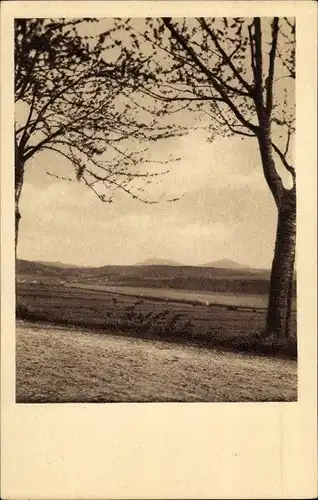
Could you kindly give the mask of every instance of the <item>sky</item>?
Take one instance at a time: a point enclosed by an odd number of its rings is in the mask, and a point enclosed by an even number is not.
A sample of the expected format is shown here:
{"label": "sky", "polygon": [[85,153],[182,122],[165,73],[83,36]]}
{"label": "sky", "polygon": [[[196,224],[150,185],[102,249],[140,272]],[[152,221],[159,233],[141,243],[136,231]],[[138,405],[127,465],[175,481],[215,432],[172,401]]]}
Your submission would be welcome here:
{"label": "sky", "polygon": [[[48,176],[46,171],[65,176],[70,175],[70,165],[62,156],[50,151],[43,151],[27,163],[24,184],[20,202],[21,221],[19,234],[18,257],[29,260],[60,261],[66,263],[91,266],[114,265],[130,265],[149,259],[171,259],[186,265],[199,265],[221,259],[231,259],[248,266],[259,268],[270,268],[272,263],[277,217],[277,211],[271,194],[264,178],[256,138],[230,137],[217,136],[210,144],[206,130],[195,130],[188,135],[160,141],[151,146],[148,158],[155,160],[165,159],[170,152],[181,160],[169,163],[169,173],[160,177],[160,182],[151,184],[146,193],[150,199],[160,200],[154,205],[145,204],[122,192],[118,192],[112,204],[103,203],[82,182],[70,182]],[[178,118],[191,125],[191,118],[185,113]],[[288,182],[288,174],[281,171],[283,181]],[[166,199],[177,197],[177,201],[170,203]],[[145,169],[147,165],[140,165],[140,170]]]}
{"label": "sky", "polygon": [[[165,141],[182,160],[169,164],[170,172],[162,176],[159,184],[151,185],[148,190],[149,197],[159,199],[164,193],[167,197],[180,197],[178,201],[171,203],[164,201],[150,205],[134,200],[124,193],[118,193],[112,204],[102,203],[84,184],[56,179],[46,175],[45,170],[65,174],[70,167],[61,157],[50,152],[43,152],[27,165],[25,180],[21,201],[21,215],[18,253],[20,258],[32,260],[59,261],[72,264],[94,266],[120,264],[124,265],[133,264],[149,258],[172,259],[186,265],[198,265],[220,259],[231,259],[253,267],[267,268],[271,265],[276,227],[276,208],[264,179],[255,139],[227,138],[219,137],[210,144],[204,131],[195,131],[190,135]],[[156,146],[157,151],[168,145],[164,141]]]}

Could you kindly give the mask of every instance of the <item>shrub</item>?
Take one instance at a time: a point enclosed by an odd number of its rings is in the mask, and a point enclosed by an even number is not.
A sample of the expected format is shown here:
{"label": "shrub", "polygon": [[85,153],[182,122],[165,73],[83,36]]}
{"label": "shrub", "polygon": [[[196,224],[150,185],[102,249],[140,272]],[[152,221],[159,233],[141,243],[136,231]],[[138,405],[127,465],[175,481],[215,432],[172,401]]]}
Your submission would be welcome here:
{"label": "shrub", "polygon": [[237,311],[238,309],[238,307],[233,305],[229,305],[228,307],[227,305],[227,310],[232,311]]}

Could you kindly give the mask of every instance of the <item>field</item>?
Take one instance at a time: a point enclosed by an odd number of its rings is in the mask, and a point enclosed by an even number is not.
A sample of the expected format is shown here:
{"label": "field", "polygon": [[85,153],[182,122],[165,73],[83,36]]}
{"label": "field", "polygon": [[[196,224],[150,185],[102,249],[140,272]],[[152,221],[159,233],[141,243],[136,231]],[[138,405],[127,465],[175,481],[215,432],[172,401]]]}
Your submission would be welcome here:
{"label": "field", "polygon": [[50,402],[211,401],[293,401],[297,399],[297,351],[295,302],[292,317],[292,337],[281,341],[263,334],[267,302],[268,274],[255,272],[182,267],[151,266],[139,268],[132,266],[110,266],[103,268],[71,268],[22,261],[18,264],[16,304],[17,321],[16,342],[16,402]]}
{"label": "field", "polygon": [[263,309],[267,307],[268,296],[264,294],[255,295],[249,294],[237,294],[222,292],[211,292],[188,290],[181,290],[166,288],[135,287],[131,286],[118,286],[91,284],[72,284],[67,286],[76,287],[89,290],[106,291],[118,294],[129,295],[140,298],[148,297],[155,298],[161,298],[173,301],[192,302],[193,304],[206,303],[210,305],[231,305],[241,307]]}
{"label": "field", "polygon": [[207,304],[196,294],[189,296],[189,292],[170,290],[168,296],[161,291],[156,290],[150,295],[136,288],[127,290],[123,287],[110,288],[93,285],[64,284],[17,283],[17,316],[24,319],[49,322],[54,324],[78,326],[123,335],[155,340],[162,339],[168,341],[195,344],[212,348],[219,347],[236,351],[249,351],[261,354],[268,354],[295,358],[297,354],[296,329],[296,314],[294,310],[292,321],[293,325],[293,335],[289,340],[279,342],[270,337],[263,338],[263,331],[266,311],[263,307],[247,305],[245,295],[232,296],[233,303],[220,305],[211,303]]}
{"label": "field", "polygon": [[146,340],[114,335],[106,329],[103,334],[72,327],[60,327],[44,324],[18,321],[16,339],[16,401],[20,403],[111,402],[219,402],[297,401],[297,362],[293,360],[285,360],[209,349],[160,341]]}

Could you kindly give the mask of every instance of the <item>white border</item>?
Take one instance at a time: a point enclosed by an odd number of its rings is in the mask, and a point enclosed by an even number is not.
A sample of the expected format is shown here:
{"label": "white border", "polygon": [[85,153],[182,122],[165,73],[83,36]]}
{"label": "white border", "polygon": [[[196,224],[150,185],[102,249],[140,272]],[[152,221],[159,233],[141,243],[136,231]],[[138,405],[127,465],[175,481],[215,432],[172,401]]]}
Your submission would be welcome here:
{"label": "white border", "polygon": [[[317,43],[317,9],[314,2],[104,2],[3,2],[1,8],[1,274],[1,331],[2,335],[1,392],[1,440],[2,466],[1,497],[5,499],[38,499],[145,498],[311,498],[317,494],[316,414],[316,315],[317,167],[317,125],[316,121],[317,99],[316,61]],[[299,398],[297,403],[153,404],[74,404],[22,405],[14,403],[14,251],[13,158],[13,17],[65,17],[158,16],[162,15],[193,16],[197,14],[219,16],[262,16],[273,15],[297,17],[297,124],[296,161],[298,176],[298,234],[297,238],[299,354]]]}

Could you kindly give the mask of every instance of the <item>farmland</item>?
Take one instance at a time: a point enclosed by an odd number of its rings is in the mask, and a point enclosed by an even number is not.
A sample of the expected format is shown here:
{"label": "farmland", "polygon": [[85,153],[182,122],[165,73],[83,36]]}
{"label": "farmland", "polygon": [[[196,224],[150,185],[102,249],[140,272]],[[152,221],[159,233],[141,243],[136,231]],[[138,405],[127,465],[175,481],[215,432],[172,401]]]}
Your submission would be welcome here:
{"label": "farmland", "polygon": [[[17,273],[16,304],[17,319],[16,340],[16,402],[50,402],[211,401],[293,401],[297,399],[297,351],[295,302],[292,317],[292,337],[280,340],[263,335],[265,320],[267,296],[264,291],[268,285],[266,276],[240,271],[235,276],[225,270],[206,270],[211,289],[206,291],[200,281],[204,275],[202,268],[188,269],[158,267],[137,269],[124,267],[108,268],[107,275],[99,269],[60,268],[34,263],[22,263]],[[169,285],[182,274],[187,276],[189,288],[179,289]],[[149,282],[156,282],[158,286],[147,286]]]}
{"label": "farmland", "polygon": [[[285,355],[295,357],[297,352],[296,341],[296,314],[293,312],[293,337],[286,342],[278,343],[271,338],[262,338],[266,309],[248,306],[207,304],[199,300],[187,299],[179,293],[177,297],[163,297],[158,294],[140,296],[128,293],[124,288],[120,294],[121,287],[116,288],[116,292],[105,287],[90,288],[77,285],[26,283],[17,283],[17,316],[34,321],[44,321],[56,324],[80,326],[138,337],[152,339],[164,339],[169,341],[193,343],[211,347],[221,347],[226,349]],[[133,289],[136,294],[139,290]]]}
{"label": "farmland", "polygon": [[[198,304],[203,303],[211,305],[227,306],[229,305],[236,306],[240,308],[264,309],[267,307],[268,297],[266,294],[235,294],[227,292],[205,292],[201,290],[196,291],[192,290],[180,290],[168,288],[133,287],[129,286],[111,286],[95,284],[80,284],[65,285],[73,288],[77,287],[82,289],[91,290],[99,290],[124,295],[128,295],[140,298],[149,297],[154,299],[159,298],[167,299],[165,300],[188,302],[194,304]],[[294,299],[293,304],[294,311],[296,307],[296,302]]]}

